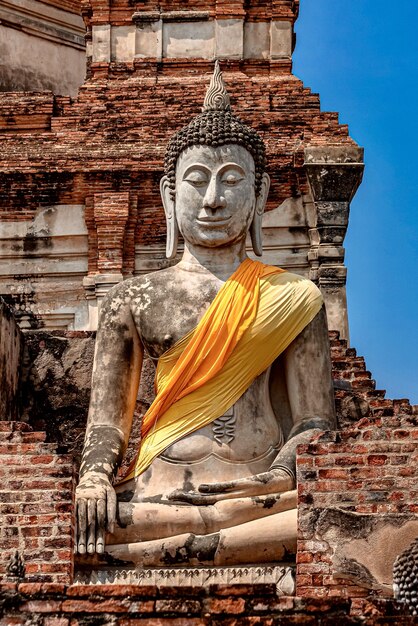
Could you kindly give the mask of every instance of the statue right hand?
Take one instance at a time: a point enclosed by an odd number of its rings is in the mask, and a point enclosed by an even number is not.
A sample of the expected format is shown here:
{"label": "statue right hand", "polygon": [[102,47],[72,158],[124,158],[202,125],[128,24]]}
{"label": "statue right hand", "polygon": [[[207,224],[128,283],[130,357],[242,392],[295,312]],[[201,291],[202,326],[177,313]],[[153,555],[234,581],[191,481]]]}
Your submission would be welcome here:
{"label": "statue right hand", "polygon": [[113,532],[114,523],[116,518],[116,512],[117,500],[114,488],[105,474],[91,471],[83,475],[76,489],[76,542],[75,551],[81,554],[87,553],[92,554],[96,552],[100,554],[104,552],[106,531]]}

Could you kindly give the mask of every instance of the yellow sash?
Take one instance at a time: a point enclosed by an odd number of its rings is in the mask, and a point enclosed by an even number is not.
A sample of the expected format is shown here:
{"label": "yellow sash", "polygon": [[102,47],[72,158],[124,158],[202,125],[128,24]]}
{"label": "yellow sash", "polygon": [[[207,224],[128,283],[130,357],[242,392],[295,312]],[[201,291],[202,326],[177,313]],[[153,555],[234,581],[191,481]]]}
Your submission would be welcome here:
{"label": "yellow sash", "polygon": [[156,376],[156,398],[143,418],[140,449],[121,483],[138,476],[147,469],[154,459],[177,440],[208,424],[225,413],[247,389],[255,378],[268,368],[272,363],[315,316],[322,306],[322,297],[317,287],[310,281],[281,269],[246,259],[225,283],[196,327],[159,358]]}

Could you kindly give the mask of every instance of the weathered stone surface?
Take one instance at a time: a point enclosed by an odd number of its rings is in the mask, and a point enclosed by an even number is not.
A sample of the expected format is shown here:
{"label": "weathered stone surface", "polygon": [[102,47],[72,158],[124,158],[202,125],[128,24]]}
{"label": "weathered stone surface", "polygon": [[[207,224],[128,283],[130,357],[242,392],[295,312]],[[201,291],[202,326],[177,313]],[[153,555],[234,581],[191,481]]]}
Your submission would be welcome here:
{"label": "weathered stone surface", "polygon": [[94,346],[94,334],[86,332],[65,332],[26,331],[25,336],[25,367],[23,383],[24,400],[23,415],[33,428],[46,431],[48,440],[63,444],[78,458],[84,436],[90,393]]}
{"label": "weathered stone surface", "polygon": [[[273,295],[264,295],[260,284],[259,311],[270,298],[278,304],[264,324],[252,306],[244,315],[255,315],[251,333],[244,334],[233,352],[233,334],[223,335],[224,327],[208,342],[207,314],[238,322],[245,313],[234,293],[223,308],[224,289],[254,277],[255,283],[247,292],[256,294],[262,264],[255,264],[246,256],[246,240],[249,233],[255,255],[262,255],[261,227],[271,180],[265,170],[264,144],[260,136],[231,113],[230,99],[217,62],[200,113],[170,139],[165,156],[165,175],[159,184],[167,223],[167,258],[176,258],[179,233],[185,240],[182,261],[166,270],[131,279],[113,287],[101,305],[93,371],[89,417],[76,496],[78,554],[108,554],[111,561],[145,567],[216,565],[220,566],[286,562],[296,551],[296,495],[294,481],[296,445],[308,441],[315,430],[336,427],[326,320],[319,290],[309,281],[279,270],[270,280]],[[121,483],[113,485],[129,436],[144,350],[161,364],[158,395],[144,421],[143,438],[135,465]],[[201,333],[205,338],[202,347],[192,340],[181,357],[191,364],[177,377],[176,366],[165,366],[173,350],[203,320]],[[119,222],[109,231],[106,214],[99,204],[95,216],[99,240],[99,216],[111,243],[124,235]],[[204,382],[194,397],[186,392],[203,378]],[[278,381],[284,387],[285,399],[272,391]],[[173,433],[161,426],[166,416],[173,424]],[[279,356],[284,363],[285,378],[276,366]],[[283,420],[283,412],[289,406],[289,421]],[[93,528],[88,519],[93,513],[97,521]],[[218,364],[231,351],[222,368]],[[230,368],[228,381],[221,377]],[[249,547],[247,537],[254,537]]]}
{"label": "weathered stone surface", "polygon": [[[349,580],[359,586],[374,590],[379,590],[392,597],[393,590],[393,565],[396,558],[411,542],[418,534],[418,517],[412,514],[385,514],[377,515],[353,513],[340,509],[331,508],[320,511],[312,510],[312,522],[315,526],[315,535],[318,541],[324,541],[329,545],[332,563],[333,578]],[[309,519],[305,519],[304,523],[309,525]]]}
{"label": "weathered stone surface", "polygon": [[[23,338],[25,344],[22,375],[23,417],[33,428],[46,431],[48,440],[65,446],[73,454],[78,467],[85,433],[90,395],[95,337],[95,333],[79,331],[49,331],[39,330],[25,332]],[[141,418],[153,400],[155,367],[150,358],[144,360],[134,422],[128,448],[121,471],[125,469],[132,459],[139,444],[139,433]]]}
{"label": "weathered stone surface", "polygon": [[23,339],[22,334],[15,320],[11,310],[0,297],[0,420],[16,420],[19,416],[21,400],[20,395],[20,390],[23,344]]}
{"label": "weathered stone surface", "polygon": [[311,262],[312,276],[317,280],[325,299],[330,328],[339,330],[343,339],[349,339],[349,333],[346,297],[346,269],[344,265],[344,253],[343,244],[348,224],[350,202],[354,195],[362,179],[363,169],[363,150],[356,146],[307,146],[305,150],[305,168],[313,200],[315,204],[315,216],[310,233],[311,247],[308,257]]}
{"label": "weathered stone surface", "polygon": [[[381,586],[381,594],[391,574],[384,565],[384,553],[380,564],[377,552],[385,547],[391,562],[398,553],[389,545],[393,538],[398,542],[397,525],[416,524],[417,516],[416,492],[413,487],[418,471],[417,422],[416,411],[407,400],[386,400],[384,391],[375,389],[375,384],[366,368],[364,361],[337,333],[331,333],[331,347],[338,419],[342,427],[337,433],[324,433],[309,445],[298,448],[299,527],[297,585],[299,594],[312,597],[322,597],[345,594],[354,599],[358,612],[364,611],[364,599],[367,592],[362,584]],[[344,579],[334,576],[335,564],[333,558],[334,550],[346,545],[349,550],[350,541],[356,534],[357,525],[361,530],[364,516],[365,526],[378,547],[362,550],[364,539],[357,537],[359,549],[356,555],[346,555],[336,564],[350,576]],[[343,509],[334,525],[331,516],[322,528],[327,535],[326,541],[317,529],[320,519],[327,519],[327,510]],[[384,535],[385,530],[381,523],[387,518],[393,527],[388,539],[379,540],[380,530]],[[376,563],[365,562],[376,552]],[[365,567],[354,564],[357,557]],[[377,525],[374,533],[374,520]]]}
{"label": "weathered stone surface", "polygon": [[22,91],[49,90],[65,95],[75,96],[85,76],[85,43],[84,39],[85,29],[80,13],[80,4],[72,0],[65,2],[38,2],[34,0],[4,0],[0,7],[0,32],[1,50],[0,73],[0,91]]}

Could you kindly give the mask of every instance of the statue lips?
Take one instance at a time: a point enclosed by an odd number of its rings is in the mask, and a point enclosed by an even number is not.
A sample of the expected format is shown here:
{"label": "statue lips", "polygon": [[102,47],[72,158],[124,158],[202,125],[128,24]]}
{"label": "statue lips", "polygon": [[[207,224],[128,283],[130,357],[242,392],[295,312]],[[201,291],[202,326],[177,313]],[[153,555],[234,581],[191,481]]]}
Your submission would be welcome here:
{"label": "statue lips", "polygon": [[198,224],[206,227],[213,228],[217,228],[221,227],[225,225],[230,221],[231,217],[231,216],[226,217],[222,217],[218,216],[220,217],[203,218],[199,218],[196,220]]}

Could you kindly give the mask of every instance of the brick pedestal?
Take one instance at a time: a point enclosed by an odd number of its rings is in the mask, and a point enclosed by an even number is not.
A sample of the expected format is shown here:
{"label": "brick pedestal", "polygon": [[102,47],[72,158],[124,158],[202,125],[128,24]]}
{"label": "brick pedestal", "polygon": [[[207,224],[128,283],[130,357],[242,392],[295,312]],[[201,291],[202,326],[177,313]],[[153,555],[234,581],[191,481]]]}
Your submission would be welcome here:
{"label": "brick pedestal", "polygon": [[404,608],[390,601],[382,601],[367,605],[362,618],[350,615],[350,602],[343,599],[330,599],[326,600],[277,597],[274,585],[239,586],[214,586],[207,589],[184,588],[123,586],[69,586],[50,584],[21,584],[0,587],[0,603],[3,602],[3,615],[0,619],[0,626],[26,626],[31,623],[40,626],[249,626],[259,624],[270,626],[288,626],[292,624],[324,625],[331,624],[361,624],[369,626],[388,624],[403,626],[415,624],[414,617],[407,615]]}

